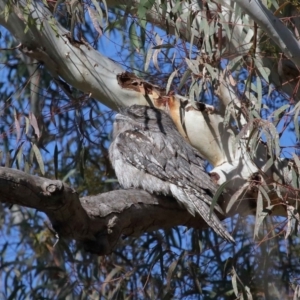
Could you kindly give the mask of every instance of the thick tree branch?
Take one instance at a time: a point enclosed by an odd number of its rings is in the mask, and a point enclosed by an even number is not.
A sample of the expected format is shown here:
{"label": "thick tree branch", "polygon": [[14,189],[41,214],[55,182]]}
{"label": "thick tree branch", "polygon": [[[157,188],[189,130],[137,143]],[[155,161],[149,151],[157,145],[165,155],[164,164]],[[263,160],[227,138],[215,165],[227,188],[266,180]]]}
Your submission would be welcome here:
{"label": "thick tree branch", "polygon": [[60,25],[54,18],[49,10],[37,1],[28,2],[23,0],[18,1],[17,6],[10,1],[0,0],[0,11],[4,12],[7,4],[10,8],[10,13],[8,17],[3,13],[0,14],[0,24],[7,28],[16,39],[22,43],[21,52],[38,61],[43,62],[54,78],[62,78],[73,87],[89,94],[100,101],[107,106],[113,109],[134,104],[139,104],[146,105],[147,103],[144,93],[134,91],[121,88],[117,80],[117,75],[125,72],[121,67],[85,43],[72,42],[69,36],[69,32]]}
{"label": "thick tree branch", "polygon": [[[294,62],[296,66],[300,68],[300,58],[299,54],[300,48],[300,43],[292,32],[269,10],[264,6],[260,0],[247,1],[241,0],[234,1],[241,7],[243,11],[247,13],[255,22],[261,26],[261,27],[272,40],[280,47],[284,54]],[[219,2],[222,4],[222,1]]]}
{"label": "thick tree branch", "polygon": [[206,228],[207,225],[200,216],[192,217],[185,209],[181,208],[173,198],[153,195],[141,190],[119,190],[92,196],[80,198],[74,190],[58,180],[51,180],[46,178],[34,176],[18,170],[0,167],[0,187],[1,195],[0,202],[20,205],[36,209],[45,213],[49,218],[60,237],[70,238],[83,243],[87,250],[102,255],[109,254],[113,250],[121,236],[127,236],[131,235],[138,236],[148,231],[152,231],[161,228],[169,228],[180,225],[200,229]]}

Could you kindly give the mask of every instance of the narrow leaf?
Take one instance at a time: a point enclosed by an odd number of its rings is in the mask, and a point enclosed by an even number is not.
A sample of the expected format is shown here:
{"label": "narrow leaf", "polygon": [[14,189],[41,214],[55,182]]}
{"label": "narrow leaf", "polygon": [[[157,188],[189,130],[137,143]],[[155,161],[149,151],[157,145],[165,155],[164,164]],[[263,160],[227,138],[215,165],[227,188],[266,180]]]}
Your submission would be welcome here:
{"label": "narrow leaf", "polygon": [[20,124],[18,119],[16,110],[14,108],[14,117],[16,132],[17,136],[16,141],[16,143],[18,143],[20,138],[21,134]]}
{"label": "narrow leaf", "polygon": [[269,206],[270,204],[271,206],[271,202],[268,194],[264,187],[261,185],[259,185],[258,188],[260,192],[261,192],[264,199],[267,200]]}
{"label": "narrow leaf", "polygon": [[292,154],[293,156],[293,158],[298,170],[299,175],[300,173],[300,160],[298,156],[294,153]]}
{"label": "narrow leaf", "polygon": [[151,48],[155,50],[156,49],[164,49],[162,48],[170,49],[174,48],[174,45],[170,44],[164,44],[160,45],[154,46]]}
{"label": "narrow leaf", "polygon": [[188,69],[187,69],[181,78],[180,82],[177,88],[179,90],[181,89],[186,82],[190,75],[191,75],[191,71]]}
{"label": "narrow leaf", "polygon": [[218,189],[214,195],[210,208],[210,218],[212,213],[214,209],[214,208],[217,203],[218,199],[223,192],[226,186],[230,181],[227,181],[220,185]]}
{"label": "narrow leaf", "polygon": [[238,56],[231,60],[230,61],[227,66],[227,69],[231,71],[232,72],[234,72],[237,68],[237,67],[241,65],[243,56],[241,55]]}
{"label": "narrow leaf", "polygon": [[255,106],[258,112],[259,115],[261,107],[262,99],[262,84],[261,80],[259,76],[256,77],[257,91],[257,102]]}
{"label": "narrow leaf", "polygon": [[35,144],[32,144],[32,148],[34,152],[36,158],[41,172],[43,176],[45,174],[44,163],[42,157],[42,156],[39,149],[38,148]]}
{"label": "narrow leaf", "polygon": [[62,182],[66,182],[68,179],[70,177],[75,174],[76,174],[77,170],[75,168],[73,169],[72,169],[66,174],[62,180]]}
{"label": "narrow leaf", "polygon": [[136,51],[139,52],[140,46],[137,33],[136,30],[135,20],[134,22],[133,20],[129,28],[129,36],[131,44]]}
{"label": "narrow leaf", "polygon": [[264,165],[262,169],[263,169],[264,172],[268,172],[266,171],[274,164],[274,160],[273,157],[270,157],[266,164]]}
{"label": "narrow leaf", "polygon": [[36,135],[39,140],[40,137],[40,131],[38,127],[38,123],[36,118],[34,114],[31,111],[29,114],[29,121],[31,125],[34,129]]}
{"label": "narrow leaf", "polygon": [[173,261],[170,266],[167,273],[167,291],[169,291],[171,286],[171,280],[174,273],[177,267],[179,262],[181,262],[184,257],[185,257],[186,253],[187,252],[183,251],[182,252],[177,260]]}
{"label": "narrow leaf", "polygon": [[151,43],[150,45],[146,55],[145,63],[144,67],[144,71],[147,71],[149,67],[153,52],[152,45]]}
{"label": "narrow leaf", "polygon": [[185,58],[185,60],[189,68],[192,72],[192,73],[197,75],[198,73],[199,75],[199,61],[197,60],[191,60],[187,58]]}
{"label": "narrow leaf", "polygon": [[54,153],[54,165],[55,179],[58,179],[58,149],[57,144],[55,144]]}
{"label": "narrow leaf", "polygon": [[296,136],[299,140],[300,139],[299,126],[299,116],[300,106],[300,102],[298,102],[295,107],[294,112],[294,123]]}
{"label": "narrow leaf", "polygon": [[299,177],[298,175],[299,173],[295,171],[295,168],[292,168],[292,184],[291,182],[292,187],[296,188],[297,190],[299,187]]}
{"label": "narrow leaf", "polygon": [[[17,148],[12,159],[11,159],[10,163],[11,167],[14,163],[17,157],[21,152],[22,155],[22,147],[24,143],[24,140]],[[19,169],[20,164],[16,167]]]}
{"label": "narrow leaf", "polygon": [[254,232],[254,238],[258,237],[259,231],[259,229],[265,218],[268,214],[268,212],[267,211],[263,211],[263,200],[261,192],[259,190],[257,199],[256,216]]}
{"label": "narrow leaf", "polygon": [[295,289],[294,296],[293,295],[293,300],[299,300],[300,298],[300,285],[297,285]]}
{"label": "narrow leaf", "polygon": [[21,147],[19,149],[16,160],[17,168],[20,169],[21,169],[21,164],[23,156],[23,147],[22,147],[24,143],[23,141],[21,144]]}
{"label": "narrow leaf", "polygon": [[204,64],[210,74],[213,80],[214,79],[218,79],[218,71],[217,69],[212,67],[212,66],[207,63]]}
{"label": "narrow leaf", "polygon": [[236,272],[234,268],[232,268],[231,275],[232,273],[231,278],[232,284],[234,292],[236,297],[238,297],[239,291],[238,293],[237,282],[237,276]]}
{"label": "narrow leaf", "polygon": [[253,300],[253,296],[252,295],[249,287],[247,286],[245,286],[246,296],[247,294],[247,300]]}
{"label": "narrow leaf", "polygon": [[171,84],[174,78],[177,74],[178,71],[175,69],[171,74],[169,78],[168,79],[167,85],[166,88],[166,93],[167,95],[170,89]]}
{"label": "narrow leaf", "polygon": [[287,239],[291,234],[293,232],[297,233],[297,228],[299,224],[300,220],[299,213],[294,209],[296,208],[288,204],[287,209],[287,220],[288,218],[287,228],[285,236],[285,239]]}
{"label": "narrow leaf", "polygon": [[96,11],[95,13],[97,14],[97,18],[100,23],[100,25],[103,19],[103,13],[101,8],[97,0],[92,0],[93,4],[95,7]]}
{"label": "narrow leaf", "polygon": [[241,195],[244,193],[246,193],[249,186],[249,182],[245,182],[247,183],[244,183],[242,187],[241,187],[232,195],[230,200],[226,208],[226,213],[228,213],[231,209],[235,202],[241,199]]}
{"label": "narrow leaf", "polygon": [[284,105],[273,112],[274,120],[275,121],[277,121],[278,120],[280,116],[279,115],[283,112],[289,108],[290,108],[290,104],[285,104],[287,105]]}

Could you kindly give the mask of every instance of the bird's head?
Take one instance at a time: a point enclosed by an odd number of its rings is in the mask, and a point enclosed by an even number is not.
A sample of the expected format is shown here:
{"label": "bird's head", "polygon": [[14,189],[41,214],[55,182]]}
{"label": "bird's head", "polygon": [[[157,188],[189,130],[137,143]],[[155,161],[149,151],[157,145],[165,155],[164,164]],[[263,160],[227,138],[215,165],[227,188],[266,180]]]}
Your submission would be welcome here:
{"label": "bird's head", "polygon": [[168,114],[163,111],[156,108],[147,106],[139,105],[133,105],[127,108],[126,108],[116,115],[114,125],[114,132],[117,128],[118,133],[131,129],[140,130],[144,130],[159,131],[165,133],[168,127],[173,127],[174,123]]}

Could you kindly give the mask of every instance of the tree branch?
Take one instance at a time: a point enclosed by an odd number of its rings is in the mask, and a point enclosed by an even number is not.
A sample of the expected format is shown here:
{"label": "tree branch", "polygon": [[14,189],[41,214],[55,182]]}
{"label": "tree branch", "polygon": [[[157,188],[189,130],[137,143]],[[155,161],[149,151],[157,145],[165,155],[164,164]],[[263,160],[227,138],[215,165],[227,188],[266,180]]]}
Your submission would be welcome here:
{"label": "tree branch", "polygon": [[[22,43],[21,51],[30,57],[44,63],[47,70],[51,73],[54,78],[62,78],[70,85],[86,93],[99,100],[104,104],[109,107],[116,110],[120,107],[129,106],[135,104],[147,105],[145,95],[137,91],[121,88],[117,80],[117,75],[123,73],[124,69],[85,43],[72,42],[69,36],[69,32],[60,25],[54,18],[49,10],[37,1],[32,1],[29,3],[23,0],[18,1],[17,6],[10,1],[0,0],[0,9],[3,13],[7,4],[10,8],[10,13],[8,17],[4,13],[0,14],[0,24],[7,28],[15,38]],[[26,21],[30,19],[30,23]]]}
{"label": "tree branch", "polygon": [[121,236],[138,236],[146,232],[163,228],[165,229],[180,225],[200,229],[207,228],[207,225],[200,216],[192,217],[185,209],[181,208],[173,198],[169,197],[152,195],[142,190],[118,190],[93,196],[79,198],[78,194],[64,183],[58,180],[51,180],[46,178],[34,176],[18,170],[0,167],[0,185],[1,197],[0,202],[20,205],[36,209],[45,213],[49,218],[53,227],[61,237],[73,239],[82,243],[88,251],[102,255],[111,253]]}
{"label": "tree branch", "polygon": [[262,29],[266,32],[267,36],[269,37],[278,45],[288,58],[290,58],[294,62],[296,66],[300,67],[300,58],[299,54],[300,48],[300,43],[292,32],[269,10],[264,6],[260,0],[251,1],[237,0],[235,2],[241,7],[243,11],[247,13],[256,23],[260,25]]}

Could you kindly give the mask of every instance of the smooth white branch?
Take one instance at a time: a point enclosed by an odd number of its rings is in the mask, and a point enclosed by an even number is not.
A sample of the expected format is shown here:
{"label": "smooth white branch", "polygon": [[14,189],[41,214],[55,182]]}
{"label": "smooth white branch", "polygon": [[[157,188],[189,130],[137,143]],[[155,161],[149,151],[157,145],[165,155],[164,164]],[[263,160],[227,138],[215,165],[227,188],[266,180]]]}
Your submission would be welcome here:
{"label": "smooth white branch", "polygon": [[11,10],[8,16],[1,12],[0,17],[0,24],[9,30],[11,33],[22,45],[20,49],[23,53],[43,63],[54,78],[61,78],[66,81],[69,85],[82,91],[97,99],[110,108],[116,109],[136,103],[147,105],[147,101],[142,93],[127,89],[121,88],[117,80],[117,75],[125,71],[120,66],[101,54],[86,43],[82,42],[73,42],[69,36],[69,32],[56,21],[52,14],[44,5],[37,1],[29,1],[21,0],[14,4],[10,1],[0,0],[0,9],[3,13],[7,4]]}

